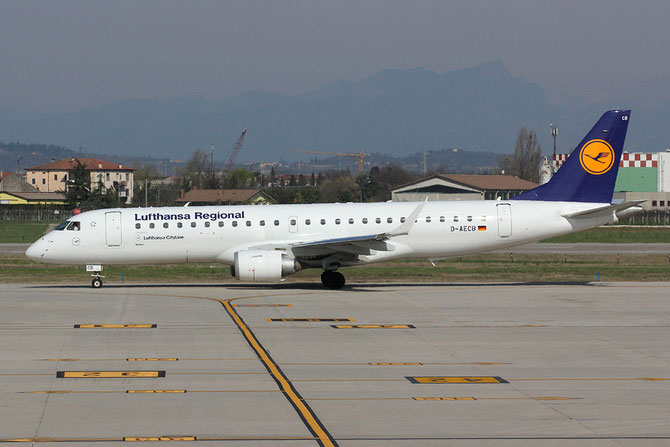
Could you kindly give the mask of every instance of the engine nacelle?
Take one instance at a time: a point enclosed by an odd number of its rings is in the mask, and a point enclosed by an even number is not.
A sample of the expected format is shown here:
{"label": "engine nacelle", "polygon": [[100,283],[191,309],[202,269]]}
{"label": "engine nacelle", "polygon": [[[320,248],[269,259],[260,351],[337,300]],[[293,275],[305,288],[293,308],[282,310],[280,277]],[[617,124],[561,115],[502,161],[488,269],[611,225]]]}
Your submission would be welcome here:
{"label": "engine nacelle", "polygon": [[286,256],[279,251],[269,250],[242,250],[235,253],[234,258],[234,265],[230,267],[232,275],[239,280],[250,282],[276,282],[281,280],[283,276],[292,274],[300,270],[300,264],[293,259]]}

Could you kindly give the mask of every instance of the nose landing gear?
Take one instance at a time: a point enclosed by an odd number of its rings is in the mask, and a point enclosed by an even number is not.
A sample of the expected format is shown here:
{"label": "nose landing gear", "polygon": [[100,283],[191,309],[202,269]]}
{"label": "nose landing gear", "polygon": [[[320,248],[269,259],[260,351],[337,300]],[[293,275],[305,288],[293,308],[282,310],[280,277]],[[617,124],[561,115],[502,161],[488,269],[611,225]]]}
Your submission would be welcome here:
{"label": "nose landing gear", "polygon": [[92,287],[97,288],[101,288],[103,284],[102,276],[98,275],[92,275],[94,278],[91,283]]}
{"label": "nose landing gear", "polygon": [[345,277],[340,273],[336,271],[332,270],[327,270],[322,273],[321,278],[322,284],[326,287],[331,289],[336,290],[342,289],[345,284]]}
{"label": "nose landing gear", "polygon": [[93,277],[91,284],[93,288],[101,288],[103,284],[103,280],[104,276],[101,274],[103,269],[102,265],[86,265],[87,272],[92,272],[91,276]]}

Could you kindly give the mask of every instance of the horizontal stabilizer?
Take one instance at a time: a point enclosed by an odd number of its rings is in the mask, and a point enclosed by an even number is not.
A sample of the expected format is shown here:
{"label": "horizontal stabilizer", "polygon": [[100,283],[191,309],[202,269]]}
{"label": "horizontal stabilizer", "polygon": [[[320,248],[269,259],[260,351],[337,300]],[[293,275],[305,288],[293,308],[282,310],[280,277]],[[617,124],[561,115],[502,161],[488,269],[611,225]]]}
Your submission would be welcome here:
{"label": "horizontal stabilizer", "polygon": [[629,208],[634,207],[646,201],[647,200],[634,200],[632,201],[595,208],[568,214],[563,214],[562,217],[569,218],[591,218],[607,214],[614,212],[621,211]]}

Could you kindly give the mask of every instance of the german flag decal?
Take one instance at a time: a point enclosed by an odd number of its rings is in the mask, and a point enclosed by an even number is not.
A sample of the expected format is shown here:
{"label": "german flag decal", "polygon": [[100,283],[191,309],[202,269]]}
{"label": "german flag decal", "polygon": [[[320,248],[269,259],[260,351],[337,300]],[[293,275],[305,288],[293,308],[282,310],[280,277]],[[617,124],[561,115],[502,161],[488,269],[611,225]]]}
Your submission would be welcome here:
{"label": "german flag decal", "polygon": [[483,226],[481,225],[477,227],[478,231],[485,231],[487,230],[487,226],[483,225]]}

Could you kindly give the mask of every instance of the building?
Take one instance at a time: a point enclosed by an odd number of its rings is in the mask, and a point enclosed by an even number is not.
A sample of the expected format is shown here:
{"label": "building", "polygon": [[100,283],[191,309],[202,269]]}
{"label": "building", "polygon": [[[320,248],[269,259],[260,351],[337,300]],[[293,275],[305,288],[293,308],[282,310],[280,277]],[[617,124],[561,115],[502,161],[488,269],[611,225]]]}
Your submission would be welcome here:
{"label": "building", "polygon": [[11,172],[0,172],[0,205],[8,205],[63,204],[65,199],[64,194],[55,192],[41,192],[31,186],[21,177]]}
{"label": "building", "polygon": [[[670,149],[664,152],[650,153],[623,153],[619,165],[619,169],[614,190],[614,201],[647,200],[640,206],[646,210],[670,210]],[[570,154],[557,154],[553,162],[554,169],[558,169],[567,159]]]}
{"label": "building", "polygon": [[183,204],[188,203],[195,205],[229,205],[250,204],[255,205],[274,204],[278,202],[270,196],[259,189],[232,189],[228,190],[210,189],[194,189],[185,193],[183,191],[181,197],[175,202]]}
{"label": "building", "polygon": [[0,205],[61,205],[65,204],[65,196],[63,193],[51,192],[11,192],[0,190]]}
{"label": "building", "polygon": [[120,201],[124,203],[132,203],[133,199],[134,173],[135,169],[127,166],[93,158],[81,158],[73,157],[68,159],[57,160],[41,165],[26,168],[26,179],[28,184],[43,192],[66,192],[68,187],[68,182],[78,161],[90,172],[91,184],[93,188],[100,183],[107,189],[113,189],[117,191]]}
{"label": "building", "polygon": [[489,200],[498,198],[505,200],[537,186],[537,184],[508,175],[481,175],[459,174],[436,174],[432,176],[399,186],[392,190],[392,201],[453,200]]}
{"label": "building", "polygon": [[12,172],[0,172],[0,191],[17,192],[37,192],[37,189],[31,186],[21,177],[17,175]]}

